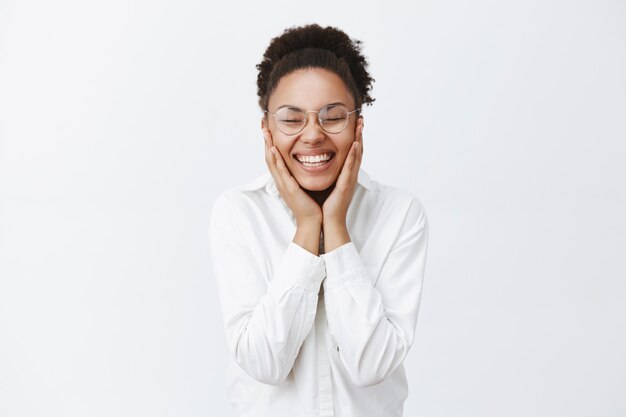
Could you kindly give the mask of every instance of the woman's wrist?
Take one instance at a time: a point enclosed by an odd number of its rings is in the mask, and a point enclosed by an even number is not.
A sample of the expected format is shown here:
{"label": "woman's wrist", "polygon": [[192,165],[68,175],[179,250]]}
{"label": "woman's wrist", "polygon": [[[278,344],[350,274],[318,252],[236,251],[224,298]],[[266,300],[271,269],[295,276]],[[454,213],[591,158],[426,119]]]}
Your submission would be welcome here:
{"label": "woman's wrist", "polygon": [[321,227],[323,218],[321,212],[318,214],[303,216],[296,216],[295,221],[296,219],[296,224],[297,228],[303,227],[306,228],[314,228]]}
{"label": "woman's wrist", "polygon": [[296,231],[293,240],[293,242],[313,254],[317,256],[319,255],[319,248],[321,231],[322,225],[321,220],[318,221],[312,217],[311,219],[302,220],[297,222]]}
{"label": "woman's wrist", "polygon": [[351,241],[345,221],[334,219],[329,219],[331,220],[324,219],[323,226],[325,252],[327,253]]}

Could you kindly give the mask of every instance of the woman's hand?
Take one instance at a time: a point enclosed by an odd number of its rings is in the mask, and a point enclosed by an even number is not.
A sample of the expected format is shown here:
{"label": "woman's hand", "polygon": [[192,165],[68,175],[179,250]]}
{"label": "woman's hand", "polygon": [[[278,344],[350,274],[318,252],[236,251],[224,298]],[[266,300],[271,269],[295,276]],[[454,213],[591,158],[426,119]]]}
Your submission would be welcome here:
{"label": "woman's hand", "polygon": [[297,244],[315,255],[319,255],[319,244],[322,220],[322,211],[319,205],[304,191],[296,180],[289,171],[280,153],[273,143],[271,133],[268,129],[263,128],[265,144],[265,160],[279,192],[281,196],[291,210],[296,220],[296,233],[293,242]]}
{"label": "woman's hand", "polygon": [[325,245],[325,251],[328,252],[346,243],[351,242],[347,229],[346,223],[347,211],[356,187],[359,169],[361,164],[363,151],[362,142],[363,119],[359,117],[355,132],[355,139],[345,161],[341,172],[337,180],[335,187],[322,206],[323,218],[323,225]]}

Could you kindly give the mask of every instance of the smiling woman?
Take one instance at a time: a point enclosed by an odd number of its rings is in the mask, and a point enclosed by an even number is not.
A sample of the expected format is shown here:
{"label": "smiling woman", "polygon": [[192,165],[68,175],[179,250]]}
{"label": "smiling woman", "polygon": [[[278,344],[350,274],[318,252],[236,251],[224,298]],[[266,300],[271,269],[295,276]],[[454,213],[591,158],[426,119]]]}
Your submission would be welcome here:
{"label": "smiling woman", "polygon": [[429,224],[421,202],[409,193],[374,181],[361,168],[364,121],[360,108],[375,101],[370,95],[372,80],[359,44],[337,28],[312,25],[292,28],[272,40],[260,64],[257,82],[268,172],[248,184],[225,191],[215,201],[210,224],[211,255],[221,303],[230,355],[229,399],[237,417],[372,416],[401,416],[408,391],[403,362],[413,342],[425,268]]}
{"label": "smiling woman", "polygon": [[[282,78],[270,98],[268,105],[269,109],[277,109],[273,119],[262,118],[262,126],[267,136],[271,136],[275,145],[289,170],[296,180],[305,190],[319,192],[332,187],[340,173],[347,156],[354,142],[357,109],[354,109],[354,100],[343,82],[335,73],[320,68],[299,69]],[[306,106],[313,106],[313,110],[305,111]],[[318,194],[310,193],[313,197]]]}

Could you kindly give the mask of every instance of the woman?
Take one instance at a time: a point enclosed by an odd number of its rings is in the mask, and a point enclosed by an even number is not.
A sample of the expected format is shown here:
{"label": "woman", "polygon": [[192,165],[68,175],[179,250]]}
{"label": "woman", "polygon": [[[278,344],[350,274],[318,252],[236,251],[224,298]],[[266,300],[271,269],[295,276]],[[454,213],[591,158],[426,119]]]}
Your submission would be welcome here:
{"label": "woman", "polygon": [[338,417],[401,416],[408,391],[403,362],[414,339],[427,250],[428,224],[421,202],[409,193],[374,182],[360,167],[363,151],[361,105],[374,102],[369,93],[373,80],[367,71],[367,61],[360,51],[360,44],[336,28],[311,25],[289,29],[271,41],[258,68],[258,99],[263,112],[261,127],[265,142],[265,158],[269,172],[249,184],[223,192],[214,205],[210,225],[211,252],[231,357],[228,392],[236,416],[275,417],[333,416]]}

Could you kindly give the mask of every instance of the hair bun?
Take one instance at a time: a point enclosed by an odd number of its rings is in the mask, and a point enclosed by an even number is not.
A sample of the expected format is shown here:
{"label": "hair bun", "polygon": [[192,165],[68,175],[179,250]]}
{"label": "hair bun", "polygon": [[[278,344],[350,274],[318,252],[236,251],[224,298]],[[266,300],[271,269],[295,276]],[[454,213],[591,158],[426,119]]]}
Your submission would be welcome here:
{"label": "hair bun", "polygon": [[[375,100],[369,94],[374,80],[367,71],[368,64],[366,59],[361,52],[361,41],[351,39],[346,33],[335,27],[322,27],[317,24],[311,24],[306,26],[286,28],[282,34],[272,39],[263,56],[263,60],[256,66],[259,71],[257,81],[259,104],[266,111],[268,98],[281,77],[296,69],[310,67],[319,67],[328,69],[338,74],[352,91],[358,104],[370,104]],[[334,54],[334,59],[328,58],[328,52]],[[318,50],[327,51],[323,53]]]}

